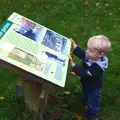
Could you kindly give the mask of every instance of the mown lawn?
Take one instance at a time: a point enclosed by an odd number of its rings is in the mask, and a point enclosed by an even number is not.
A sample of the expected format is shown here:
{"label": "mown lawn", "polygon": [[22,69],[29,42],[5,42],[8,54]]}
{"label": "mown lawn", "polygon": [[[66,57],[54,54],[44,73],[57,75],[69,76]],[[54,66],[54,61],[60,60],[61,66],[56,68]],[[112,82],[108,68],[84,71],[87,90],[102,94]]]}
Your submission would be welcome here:
{"label": "mown lawn", "polygon": [[[86,48],[86,44],[89,37],[98,34],[103,34],[107,36],[112,42],[112,49],[109,55],[108,54],[109,60],[109,68],[105,74],[105,82],[104,87],[101,98],[101,116],[102,120],[120,120],[120,60],[120,4],[120,0],[88,0],[90,1],[82,0],[0,0],[0,25],[12,12],[16,12],[37,22],[40,24],[45,26],[69,38],[73,38],[81,47]],[[0,120],[11,120],[16,118],[15,116],[18,111],[18,108],[16,100],[16,93],[15,84],[19,78],[19,74],[11,72],[6,69],[1,67],[0,70],[0,96],[4,96],[4,100],[0,100]],[[71,77],[68,73],[67,78],[66,87],[62,91],[66,90],[72,92],[72,95],[75,96],[74,94],[81,94],[79,85],[80,83],[76,76]],[[79,114],[80,105],[75,105],[78,107],[69,110],[78,114]],[[76,104],[79,104],[79,99],[74,97]],[[78,64],[80,59],[74,58]],[[70,66],[68,70],[70,72]]]}

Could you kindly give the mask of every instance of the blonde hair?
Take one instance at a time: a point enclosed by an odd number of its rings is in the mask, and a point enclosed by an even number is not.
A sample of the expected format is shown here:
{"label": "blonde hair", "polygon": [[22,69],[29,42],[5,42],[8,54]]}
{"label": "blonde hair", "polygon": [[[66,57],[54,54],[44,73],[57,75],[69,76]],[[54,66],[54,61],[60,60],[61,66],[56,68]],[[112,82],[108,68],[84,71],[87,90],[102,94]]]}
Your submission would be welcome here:
{"label": "blonde hair", "polygon": [[[91,37],[88,39],[88,46],[89,46],[96,49],[101,53],[107,54],[111,49],[111,43],[107,37],[103,35],[99,35]],[[92,43],[92,46],[90,46],[90,43]]]}

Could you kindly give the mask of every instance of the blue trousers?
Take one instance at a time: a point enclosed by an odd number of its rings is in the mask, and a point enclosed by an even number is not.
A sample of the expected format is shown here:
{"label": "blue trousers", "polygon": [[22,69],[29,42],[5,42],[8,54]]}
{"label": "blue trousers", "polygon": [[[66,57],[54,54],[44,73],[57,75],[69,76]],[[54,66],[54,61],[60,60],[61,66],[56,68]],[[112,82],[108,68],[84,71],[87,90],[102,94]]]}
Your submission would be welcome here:
{"label": "blue trousers", "polygon": [[100,94],[102,89],[100,88],[98,88],[94,90],[88,90],[84,88],[82,90],[82,96],[83,100],[85,100],[87,104],[88,109],[87,110],[86,114],[88,117],[92,117],[96,115],[96,114],[100,112],[100,104],[99,100]]}

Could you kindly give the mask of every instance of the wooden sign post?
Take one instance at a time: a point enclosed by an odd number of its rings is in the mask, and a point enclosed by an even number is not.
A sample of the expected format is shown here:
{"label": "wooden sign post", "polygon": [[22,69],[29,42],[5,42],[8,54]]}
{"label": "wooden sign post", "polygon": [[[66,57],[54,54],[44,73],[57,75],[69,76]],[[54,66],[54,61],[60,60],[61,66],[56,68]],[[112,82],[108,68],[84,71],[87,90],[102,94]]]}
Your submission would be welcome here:
{"label": "wooden sign post", "polygon": [[1,60],[0,61],[0,66],[5,67],[6,67],[11,70],[14,71],[16,71],[20,73],[21,78],[20,83],[22,84],[19,84],[16,86],[17,90],[17,96],[22,96],[24,97],[25,107],[25,108],[32,118],[30,119],[35,120],[44,120],[43,117],[43,115],[44,109],[47,103],[48,93],[56,89],[57,88],[59,87],[54,84],[49,82],[48,82],[45,80],[41,78],[37,78],[39,77],[32,75],[34,74],[28,73],[28,72],[16,67],[11,64],[7,64],[5,61]]}

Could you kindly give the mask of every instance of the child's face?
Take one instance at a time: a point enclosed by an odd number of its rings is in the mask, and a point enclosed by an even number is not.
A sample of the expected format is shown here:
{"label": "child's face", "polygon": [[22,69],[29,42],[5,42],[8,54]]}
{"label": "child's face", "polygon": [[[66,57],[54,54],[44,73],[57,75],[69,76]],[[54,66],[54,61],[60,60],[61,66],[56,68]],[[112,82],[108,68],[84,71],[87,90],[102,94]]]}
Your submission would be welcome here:
{"label": "child's face", "polygon": [[87,51],[88,55],[88,59],[89,57],[90,59],[95,61],[101,58],[101,55],[97,49],[91,48],[88,47]]}
{"label": "child's face", "polygon": [[102,56],[102,55],[98,49],[96,47],[96,42],[94,41],[88,41],[88,49],[87,47],[88,58],[90,58],[90,59],[95,61],[101,58]]}

